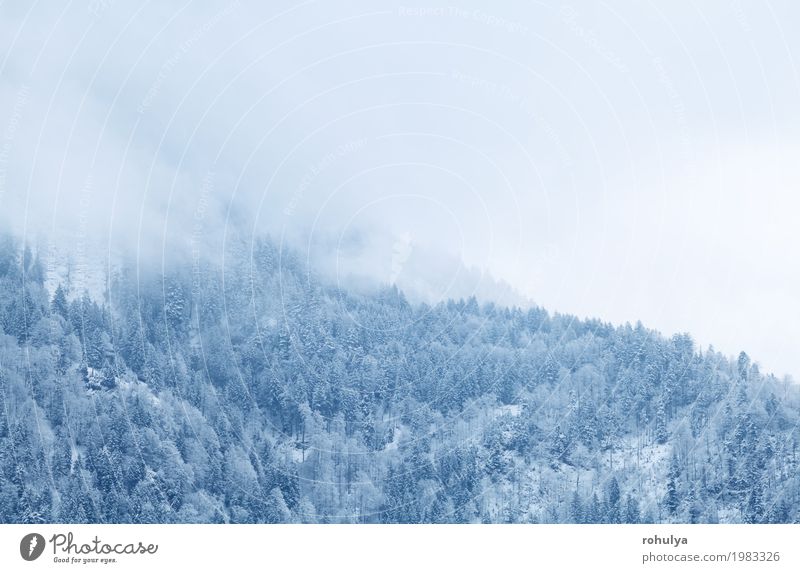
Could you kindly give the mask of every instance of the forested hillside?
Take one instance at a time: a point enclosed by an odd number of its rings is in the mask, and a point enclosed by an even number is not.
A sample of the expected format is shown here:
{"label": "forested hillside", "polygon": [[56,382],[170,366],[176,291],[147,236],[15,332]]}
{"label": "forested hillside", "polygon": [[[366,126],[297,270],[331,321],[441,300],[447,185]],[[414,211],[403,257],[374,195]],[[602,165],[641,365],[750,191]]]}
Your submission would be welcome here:
{"label": "forested hillside", "polygon": [[639,324],[617,327],[598,321],[459,300],[433,306],[410,304],[395,287],[371,295],[353,294],[315,277],[294,252],[280,250],[267,239],[227,251],[224,266],[198,260],[170,267],[166,273],[139,270],[135,259],[121,261],[109,278],[106,295],[94,299],[68,282],[47,292],[41,255],[5,236],[0,247],[0,522],[796,522],[800,521],[800,479],[798,475],[799,399],[797,386],[761,372],[744,352],[733,361],[710,349],[698,349],[688,335],[665,338]]}

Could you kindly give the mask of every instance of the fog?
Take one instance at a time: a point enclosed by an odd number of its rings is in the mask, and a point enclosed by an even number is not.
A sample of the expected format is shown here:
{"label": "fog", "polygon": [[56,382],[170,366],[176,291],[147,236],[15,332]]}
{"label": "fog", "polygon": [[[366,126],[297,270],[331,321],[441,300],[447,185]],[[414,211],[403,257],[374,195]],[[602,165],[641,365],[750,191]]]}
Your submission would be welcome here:
{"label": "fog", "polygon": [[453,2],[445,4],[378,2],[165,3],[138,5],[107,0],[88,0],[63,7],[17,1],[0,5],[0,224],[34,244],[101,254],[131,249],[143,260],[159,262],[200,245],[209,257],[222,252],[230,238],[269,235],[306,253],[313,265],[348,287],[378,282],[399,284],[414,298],[431,301],[472,294],[620,323],[638,320],[667,334],[688,331],[701,343],[732,354],[745,350],[768,371],[800,374],[800,259],[794,234],[799,222],[800,81],[795,60],[800,44],[789,23],[800,17],[800,9],[788,1],[757,5],[731,0],[673,7],[624,2],[598,4]]}

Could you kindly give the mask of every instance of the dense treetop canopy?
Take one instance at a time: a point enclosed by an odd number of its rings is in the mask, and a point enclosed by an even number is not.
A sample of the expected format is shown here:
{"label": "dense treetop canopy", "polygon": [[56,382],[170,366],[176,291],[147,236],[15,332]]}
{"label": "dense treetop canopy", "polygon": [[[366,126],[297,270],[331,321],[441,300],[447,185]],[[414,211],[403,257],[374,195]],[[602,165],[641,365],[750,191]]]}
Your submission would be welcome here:
{"label": "dense treetop canopy", "polygon": [[138,271],[134,262],[122,260],[108,276],[103,297],[77,291],[68,279],[48,293],[39,256],[4,236],[0,248],[0,522],[797,522],[800,518],[798,463],[798,390],[790,381],[763,374],[744,352],[733,361],[711,350],[699,351],[688,334],[666,338],[640,324],[619,326],[531,309],[506,308],[474,300],[448,300],[434,306],[409,303],[394,286],[359,295],[330,285],[268,239],[236,246],[223,267],[206,261],[174,265],[165,272]]}

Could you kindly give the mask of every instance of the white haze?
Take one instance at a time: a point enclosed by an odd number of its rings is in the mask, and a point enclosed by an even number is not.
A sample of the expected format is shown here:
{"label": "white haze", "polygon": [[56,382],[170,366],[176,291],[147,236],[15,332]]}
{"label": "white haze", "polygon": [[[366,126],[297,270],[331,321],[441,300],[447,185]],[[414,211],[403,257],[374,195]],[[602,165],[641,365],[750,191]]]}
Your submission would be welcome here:
{"label": "white haze", "polygon": [[65,6],[11,0],[0,7],[0,223],[31,242],[86,253],[133,250],[149,262],[200,247],[210,255],[221,252],[226,238],[266,233],[306,251],[314,264],[350,286],[372,281],[395,282],[416,297],[431,300],[472,293],[520,304],[528,298],[549,309],[620,322],[639,320],[668,334],[683,331],[732,355],[745,348],[767,371],[800,373],[800,261],[795,237],[799,216],[800,86],[795,59],[800,49],[792,25],[800,15],[794,3],[705,2],[697,6],[617,2],[597,4],[456,2],[443,4],[408,2],[130,3],[90,0]]}

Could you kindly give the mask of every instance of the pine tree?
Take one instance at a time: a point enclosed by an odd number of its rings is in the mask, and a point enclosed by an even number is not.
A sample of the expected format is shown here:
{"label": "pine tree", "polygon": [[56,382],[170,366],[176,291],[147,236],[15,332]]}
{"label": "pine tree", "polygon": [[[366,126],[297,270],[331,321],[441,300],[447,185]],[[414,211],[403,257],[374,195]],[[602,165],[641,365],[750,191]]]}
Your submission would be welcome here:
{"label": "pine tree", "polygon": [[625,511],[624,523],[635,524],[640,522],[640,515],[639,502],[635,499],[629,494],[626,496]]}
{"label": "pine tree", "polygon": [[583,504],[581,500],[579,492],[576,490],[573,494],[572,500],[570,506],[570,516],[573,522],[577,524],[585,523],[586,521]]}
{"label": "pine tree", "polygon": [[674,516],[676,513],[681,502],[679,490],[679,486],[680,470],[677,457],[674,453],[673,455],[670,464],[668,473],[667,490],[665,501],[665,506],[669,514]]}
{"label": "pine tree", "polygon": [[619,484],[616,477],[612,477],[607,486],[606,499],[606,522],[611,523],[620,523],[621,518],[620,497],[621,497]]}
{"label": "pine tree", "polygon": [[66,320],[68,319],[68,303],[66,293],[61,284],[59,284],[56,289],[55,293],[52,300],[51,307],[52,311]]}

